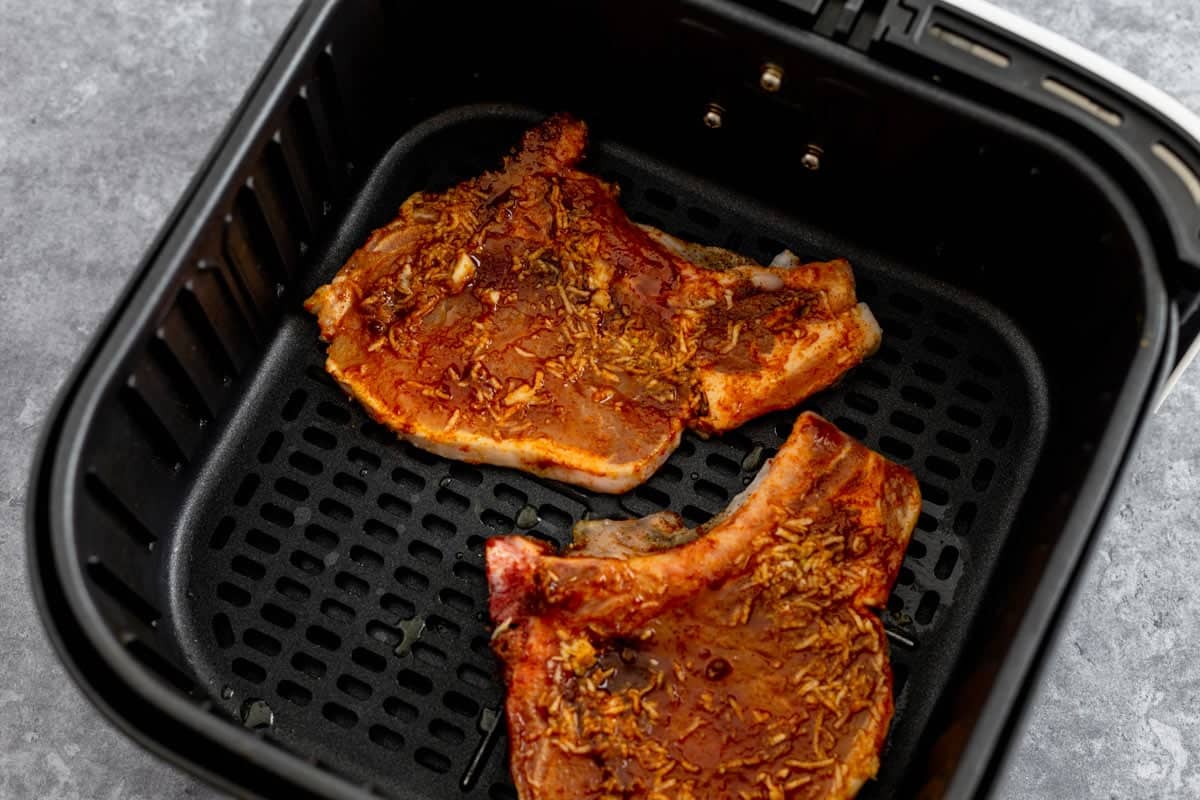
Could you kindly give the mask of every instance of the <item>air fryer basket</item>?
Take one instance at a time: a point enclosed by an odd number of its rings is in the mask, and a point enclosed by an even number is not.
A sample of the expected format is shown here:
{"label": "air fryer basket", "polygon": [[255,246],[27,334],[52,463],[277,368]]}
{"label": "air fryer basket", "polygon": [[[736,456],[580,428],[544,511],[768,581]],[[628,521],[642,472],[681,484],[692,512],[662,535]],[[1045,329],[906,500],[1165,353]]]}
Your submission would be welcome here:
{"label": "air fryer basket", "polygon": [[[785,246],[811,258],[847,256],[886,334],[878,355],[805,405],[918,474],[925,499],[913,542],[883,618],[891,638],[898,707],[878,777],[864,797],[940,791],[952,775],[970,791],[986,776],[1045,628],[1031,626],[1048,596],[1056,608],[1106,501],[1142,410],[1174,357],[1174,310],[1193,295],[1156,174],[1119,155],[1086,122],[1022,98],[976,92],[988,105],[963,99],[971,75],[917,60],[918,25],[948,25],[938,8],[830,2],[794,5],[662,4],[629,25],[619,4],[544,5],[453,20],[454,10],[360,2],[306,5],[62,399],[31,489],[31,551],[42,610],[64,660],[96,703],[145,744],[236,792],[284,796],[509,797],[502,683],[489,648],[482,546],[486,537],[518,531],[563,543],[582,517],[631,517],[670,508],[696,524],[721,510],[787,436],[797,411],[769,415],[719,439],[691,436],[645,486],[621,496],[598,495],[510,470],[451,462],[403,444],[366,417],[325,374],[314,321],[298,307],[413,190],[442,188],[494,165],[523,129],[554,109],[577,112],[594,130],[586,168],[618,183],[629,214],[678,235],[768,259]],[[543,18],[573,35],[540,37],[529,20]],[[767,62],[785,77],[778,90],[757,80]]]}

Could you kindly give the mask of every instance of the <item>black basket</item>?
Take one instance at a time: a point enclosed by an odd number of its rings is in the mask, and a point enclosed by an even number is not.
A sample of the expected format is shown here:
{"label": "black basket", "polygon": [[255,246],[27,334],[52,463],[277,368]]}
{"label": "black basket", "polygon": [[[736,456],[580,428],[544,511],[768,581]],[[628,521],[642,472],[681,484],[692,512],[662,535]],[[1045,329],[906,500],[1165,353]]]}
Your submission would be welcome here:
{"label": "black basket", "polygon": [[[878,777],[863,796],[903,796],[955,780],[960,794],[984,787],[1037,651],[1109,495],[1141,415],[1175,353],[1176,305],[1191,300],[1189,259],[1178,243],[1160,166],[1123,159],[1092,123],[946,66],[929,82],[931,49],[902,5],[813,3],[814,11],[705,2],[643,9],[638,26],[623,25],[620,4],[541,5],[455,20],[453,10],[358,2],[305,6],[66,391],[36,469],[29,510],[34,581],[51,636],[87,694],[144,744],[237,793],[283,796],[512,797],[502,725],[503,685],[489,647],[482,545],[488,536],[518,531],[564,543],[575,520],[674,511],[699,524],[724,508],[788,434],[797,411],[768,415],[718,439],[689,435],[650,481],[623,496],[599,495],[506,469],[453,463],[404,444],[364,415],[325,374],[314,320],[298,307],[413,190],[442,188],[495,165],[524,129],[552,110],[571,109],[593,124],[587,169],[620,184],[622,204],[634,219],[765,261],[785,246],[808,258],[847,257],[886,334],[878,355],[805,405],[918,474],[925,503],[884,621],[891,636],[897,710]],[[985,42],[998,34],[954,17],[958,33]],[[561,41],[536,36],[532,19],[563,25]],[[765,64],[784,77],[781,86],[760,80]],[[948,25],[932,5],[921,25]]]}

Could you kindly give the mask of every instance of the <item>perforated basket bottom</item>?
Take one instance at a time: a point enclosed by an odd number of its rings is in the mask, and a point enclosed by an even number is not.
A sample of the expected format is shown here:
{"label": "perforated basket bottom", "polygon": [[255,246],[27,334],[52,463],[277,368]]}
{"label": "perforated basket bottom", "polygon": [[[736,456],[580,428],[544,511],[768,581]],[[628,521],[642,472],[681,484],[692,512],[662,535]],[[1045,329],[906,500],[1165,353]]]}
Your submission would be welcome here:
{"label": "perforated basket bottom", "polygon": [[[796,411],[770,415],[716,440],[686,434],[677,452],[646,484],[620,497],[596,495],[505,469],[454,463],[400,443],[347,399],[325,373],[314,322],[298,310],[283,320],[276,340],[230,430],[237,440],[215,451],[216,487],[200,502],[208,529],[182,532],[174,608],[184,651],[215,702],[235,719],[257,699],[273,709],[274,723],[265,736],[387,796],[515,798],[508,776],[505,738],[498,731],[489,752],[478,752],[503,701],[503,685],[489,646],[482,544],[488,536],[518,531],[564,543],[574,522],[584,517],[630,517],[670,509],[699,524],[724,508],[789,434]],[[831,248],[855,262],[860,297],[872,305],[886,334],[881,351],[837,386],[805,403],[872,447],[916,471],[924,494],[923,512],[883,619],[892,633],[897,710],[879,778],[863,794],[891,794],[903,777],[936,699],[943,690],[1039,449],[1037,367],[1014,329],[990,307],[842,241]],[[765,262],[784,246],[818,258],[831,253],[811,245],[826,239],[816,232],[617,148],[594,146],[589,168],[622,184],[622,203],[633,216],[690,239],[729,246]],[[401,142],[387,159],[321,269],[326,279],[356,244],[413,188],[443,185],[488,166],[521,126],[492,116],[462,122],[417,144]]]}

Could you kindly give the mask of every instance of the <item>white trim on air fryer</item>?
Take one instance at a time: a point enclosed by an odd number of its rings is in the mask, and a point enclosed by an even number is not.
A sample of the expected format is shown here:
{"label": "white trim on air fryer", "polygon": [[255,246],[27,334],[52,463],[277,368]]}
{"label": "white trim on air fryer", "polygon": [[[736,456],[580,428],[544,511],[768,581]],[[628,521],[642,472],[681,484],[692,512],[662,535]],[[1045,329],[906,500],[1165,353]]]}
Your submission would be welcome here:
{"label": "white trim on air fryer", "polygon": [[[1007,30],[1018,37],[1063,56],[1084,70],[1139,99],[1171,120],[1200,147],[1200,117],[1172,97],[1141,79],[1080,45],[1025,19],[983,0],[942,0],[948,5]],[[1154,403],[1154,411],[1157,412],[1189,366],[1200,354],[1200,337],[1191,346],[1164,384]]]}

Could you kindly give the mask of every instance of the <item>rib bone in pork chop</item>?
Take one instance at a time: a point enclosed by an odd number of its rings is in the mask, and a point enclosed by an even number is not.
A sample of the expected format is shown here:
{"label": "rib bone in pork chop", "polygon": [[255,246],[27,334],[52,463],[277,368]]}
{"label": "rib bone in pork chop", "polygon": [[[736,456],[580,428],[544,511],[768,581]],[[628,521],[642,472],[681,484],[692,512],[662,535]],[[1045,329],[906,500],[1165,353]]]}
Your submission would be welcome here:
{"label": "rib bone in pork chop", "polygon": [[856,442],[819,417],[804,413],[782,449],[724,514],[699,530],[688,530],[669,512],[630,522],[580,522],[572,550],[556,556],[545,543],[518,536],[491,538],[486,549],[491,615],[497,627],[492,643],[505,665],[512,774],[522,800],[613,798],[850,798],[875,771],[893,709],[888,648],[881,622],[871,609],[885,604],[919,512],[920,494],[914,475]]}
{"label": "rib bone in pork chop", "polygon": [[500,171],[473,178],[442,193],[417,192],[402,205],[397,219],[372,234],[329,284],[317,290],[305,306],[319,317],[321,336],[330,343],[326,368],[377,420],[423,448],[455,459],[512,466],[600,491],[621,492],[647,479],[676,446],[685,425],[707,432],[723,432],[770,410],[789,407],[838,379],[877,347],[881,333],[867,307],[856,303],[851,267],[843,260],[802,265],[788,252],[766,268],[728,251],[693,245],[631,223],[617,203],[617,188],[575,168],[583,154],[587,130],[582,123],[560,114],[529,131]]}

